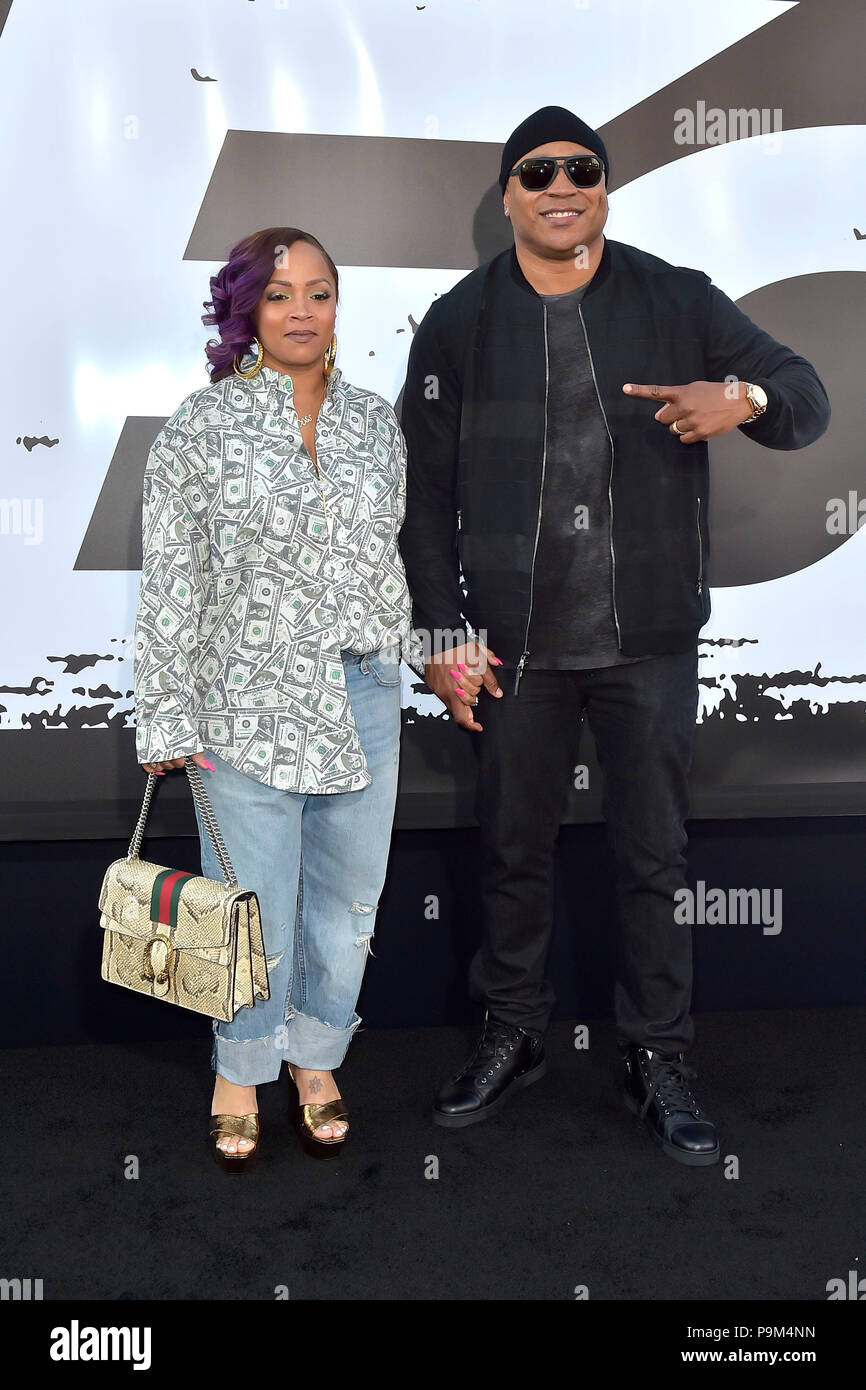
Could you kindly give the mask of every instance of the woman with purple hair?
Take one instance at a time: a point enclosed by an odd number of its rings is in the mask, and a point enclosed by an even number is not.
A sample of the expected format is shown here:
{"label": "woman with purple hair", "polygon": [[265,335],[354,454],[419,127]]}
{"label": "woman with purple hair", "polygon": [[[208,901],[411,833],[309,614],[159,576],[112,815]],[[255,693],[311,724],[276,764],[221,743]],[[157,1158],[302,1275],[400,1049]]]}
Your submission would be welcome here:
{"label": "woman with purple hair", "polygon": [[[400,657],[412,637],[410,600],[396,539],[405,510],[405,448],[394,410],[382,397],[347,383],[335,366],[338,271],[315,237],[293,228],[270,228],[242,239],[214,278],[203,321],[220,332],[207,346],[211,382],[187,396],[159,433],[147,459],[143,499],[143,562],[135,637],[135,700],[138,760],[147,772],[182,767],[187,757],[206,770],[210,800],[240,884],[258,893],[271,996],[213,1026],[214,1089],[210,1133],[216,1158],[234,1173],[248,1170],[257,1152],[259,1127],[256,1086],[279,1078],[284,1058],[298,1093],[297,1124],[306,1151],[322,1158],[338,1155],[348,1133],[348,1115],[331,1072],[341,1063],[360,1020],[355,1010],[385,875],[396,796],[400,726]],[[204,876],[222,878],[209,838],[197,810]]]}

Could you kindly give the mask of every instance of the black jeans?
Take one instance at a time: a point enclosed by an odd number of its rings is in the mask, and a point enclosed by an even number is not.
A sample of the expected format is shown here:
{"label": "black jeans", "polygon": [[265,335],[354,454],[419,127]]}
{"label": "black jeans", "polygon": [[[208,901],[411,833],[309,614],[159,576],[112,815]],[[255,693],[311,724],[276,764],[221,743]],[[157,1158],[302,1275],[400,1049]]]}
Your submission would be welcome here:
{"label": "black jeans", "polygon": [[694,1039],[689,1012],[692,980],[691,927],[674,921],[674,892],[685,885],[685,821],[689,808],[689,779],[697,705],[697,647],[686,653],[652,658],[628,665],[588,670],[523,672],[518,696],[513,694],[513,670],[494,668],[504,694],[496,699],[482,687],[476,714],[484,732],[466,735],[476,742],[479,768],[475,807],[481,830],[482,941],[470,968],[470,991],[498,1020],[543,1032],[548,1023],[555,996],[545,973],[553,926],[553,852],[569,786],[578,758],[580,729],[585,714],[594,737],[603,778],[603,812],[616,864],[618,963],[614,1002],[618,1044],[633,1043],[672,1052],[686,1050]]}

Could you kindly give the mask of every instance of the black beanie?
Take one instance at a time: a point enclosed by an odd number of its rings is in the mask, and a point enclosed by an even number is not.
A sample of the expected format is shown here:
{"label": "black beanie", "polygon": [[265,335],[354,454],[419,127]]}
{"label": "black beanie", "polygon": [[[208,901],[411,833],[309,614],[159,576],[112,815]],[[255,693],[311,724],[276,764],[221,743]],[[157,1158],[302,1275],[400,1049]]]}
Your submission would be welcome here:
{"label": "black beanie", "polygon": [[604,166],[606,180],[609,184],[609,162],[604,144],[597,132],[571,112],[561,106],[547,106],[536,111],[522,122],[513,132],[505,143],[500,170],[500,187],[504,193],[510,171],[529,151],[548,143],[567,141],[582,145],[599,156]]}

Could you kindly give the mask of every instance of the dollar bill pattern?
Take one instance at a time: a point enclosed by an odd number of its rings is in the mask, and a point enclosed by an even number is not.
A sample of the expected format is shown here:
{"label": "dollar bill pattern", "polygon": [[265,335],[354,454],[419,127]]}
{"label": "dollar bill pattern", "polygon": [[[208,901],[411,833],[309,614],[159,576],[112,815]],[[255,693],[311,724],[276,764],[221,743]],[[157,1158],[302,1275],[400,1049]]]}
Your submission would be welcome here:
{"label": "dollar bill pattern", "polygon": [[331,375],[315,429],[319,478],[301,439],[289,378],[266,366],[250,381],[234,375],[190,393],[166,423],[151,448],[145,471],[142,518],[143,560],[134,640],[137,761],[164,761],[210,747],[235,768],[275,787],[301,792],[340,792],[365,787],[370,777],[347,692],[340,652],[378,653],[379,670],[395,680],[402,656],[423,676],[422,647],[411,626],[411,603],[396,538],[405,513],[405,446],[394,411],[384,398],[346,383],[338,368]]}

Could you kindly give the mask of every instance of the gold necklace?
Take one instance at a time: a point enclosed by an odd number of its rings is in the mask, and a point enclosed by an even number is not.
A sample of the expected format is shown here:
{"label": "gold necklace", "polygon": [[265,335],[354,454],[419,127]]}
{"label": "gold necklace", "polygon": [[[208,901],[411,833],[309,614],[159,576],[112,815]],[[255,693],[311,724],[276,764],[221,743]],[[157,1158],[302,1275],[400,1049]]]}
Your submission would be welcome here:
{"label": "gold necklace", "polygon": [[[311,423],[314,417],[314,412],[303,416],[299,416],[299,425],[303,426]],[[317,407],[317,411],[320,410],[325,398],[325,396],[327,389],[327,382],[325,385],[322,395]]]}

